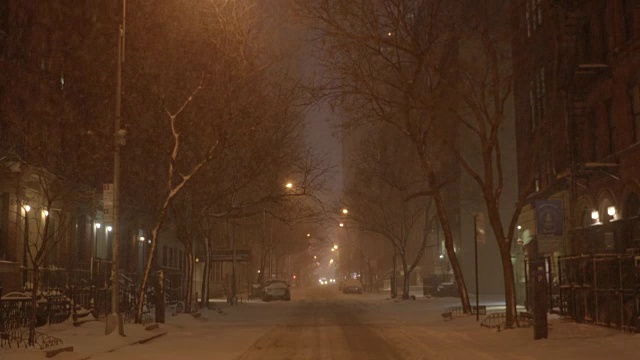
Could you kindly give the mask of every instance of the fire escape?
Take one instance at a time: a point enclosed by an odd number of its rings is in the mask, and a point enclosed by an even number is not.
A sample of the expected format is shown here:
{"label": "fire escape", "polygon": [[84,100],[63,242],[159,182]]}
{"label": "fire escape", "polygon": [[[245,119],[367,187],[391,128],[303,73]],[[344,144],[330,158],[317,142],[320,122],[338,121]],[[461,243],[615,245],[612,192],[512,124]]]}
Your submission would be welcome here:
{"label": "fire escape", "polygon": [[588,97],[596,82],[600,77],[609,73],[609,66],[604,63],[604,59],[594,59],[591,52],[590,43],[590,27],[589,18],[580,11],[579,1],[564,1],[562,9],[564,16],[564,22],[561,26],[560,61],[561,76],[560,81],[564,81],[567,105],[568,159],[570,178],[570,187],[572,198],[576,200],[578,180],[591,174],[595,171],[603,172],[612,177],[617,178],[611,171],[617,169],[618,164],[609,162],[595,162],[585,150],[587,142],[590,137],[589,131],[593,131],[588,103]]}

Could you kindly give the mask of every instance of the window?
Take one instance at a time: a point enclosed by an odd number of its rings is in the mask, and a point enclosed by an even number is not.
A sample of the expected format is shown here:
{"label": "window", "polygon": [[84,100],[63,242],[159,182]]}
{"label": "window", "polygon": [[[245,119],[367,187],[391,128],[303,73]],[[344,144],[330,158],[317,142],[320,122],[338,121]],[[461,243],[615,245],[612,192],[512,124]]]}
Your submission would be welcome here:
{"label": "window", "polygon": [[213,281],[216,282],[221,282],[222,280],[222,267],[223,263],[218,261],[214,262],[213,263]]}
{"label": "window", "polygon": [[635,142],[640,142],[640,85],[636,84],[629,89],[629,94],[631,107],[632,121],[633,121],[634,137]]}
{"label": "window", "polygon": [[174,250],[173,248],[169,248],[169,257],[168,266],[170,267],[174,267]]}
{"label": "window", "polygon": [[527,25],[527,35],[530,36],[539,28],[542,22],[542,5],[541,7],[542,0],[526,0],[526,5],[525,14]]}
{"label": "window", "polygon": [[178,265],[180,270],[182,271],[184,269],[183,265],[183,252],[182,250],[178,250]]}
{"label": "window", "polygon": [[167,247],[165,246],[163,246],[162,253],[162,264],[163,266],[167,266]]}
{"label": "window", "polygon": [[606,119],[607,123],[608,139],[608,153],[612,155],[615,151],[615,126],[613,121],[612,104],[612,100],[610,99],[605,102]]}
{"label": "window", "polygon": [[531,121],[530,126],[533,131],[545,115],[546,90],[545,79],[545,70],[543,66],[534,73],[534,80],[530,84],[530,95],[529,93],[530,101]]}
{"label": "window", "polygon": [[583,160],[596,160],[598,157],[598,138],[596,128],[597,130],[597,116],[595,111],[589,111],[587,115],[588,119],[587,126],[589,127],[584,130],[587,135],[588,133],[587,137],[589,142],[588,145],[589,147],[587,153],[589,157]]}
{"label": "window", "polygon": [[607,21],[607,5],[605,2],[601,7],[599,13],[599,24],[598,24],[600,32],[600,47],[601,45],[600,54],[600,61],[606,62],[609,49],[609,34],[607,26],[608,22]]}
{"label": "window", "polygon": [[8,226],[9,204],[9,193],[4,192],[0,192],[0,260],[8,260],[7,248],[8,244]]}
{"label": "window", "polygon": [[624,25],[625,35],[626,41],[629,41],[636,36],[638,31],[638,27],[637,23],[640,22],[640,0],[623,0],[623,7]]}

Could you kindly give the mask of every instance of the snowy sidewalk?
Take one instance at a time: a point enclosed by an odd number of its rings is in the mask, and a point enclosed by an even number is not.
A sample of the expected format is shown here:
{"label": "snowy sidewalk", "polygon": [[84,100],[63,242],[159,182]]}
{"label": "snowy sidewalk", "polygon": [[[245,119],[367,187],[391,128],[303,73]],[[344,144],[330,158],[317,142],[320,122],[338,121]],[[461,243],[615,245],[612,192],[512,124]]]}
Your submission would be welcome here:
{"label": "snowy sidewalk", "polygon": [[[411,348],[405,358],[418,359],[465,359],[473,358],[490,359],[598,359],[614,358],[619,359],[640,359],[640,335],[625,333],[618,330],[589,324],[580,324],[554,316],[549,316],[549,328],[548,339],[533,340],[533,327],[498,331],[481,327],[475,320],[475,316],[454,317],[452,321],[445,321],[440,314],[446,307],[459,305],[459,300],[451,298],[443,298],[431,299],[419,298],[415,301],[399,301],[389,300],[379,301],[375,304],[376,316],[382,319],[393,319],[402,326],[394,327],[395,332],[384,332],[383,336],[400,348]],[[499,301],[489,301],[488,305],[499,306]],[[481,315],[480,322],[485,317]]]}
{"label": "snowy sidewalk", "polygon": [[[137,324],[125,324],[125,337],[117,336],[117,331],[110,335],[105,335],[105,321],[90,321],[76,327],[70,322],[45,326],[37,329],[38,332],[59,338],[63,341],[62,347],[73,346],[73,352],[62,352],[53,358],[60,360],[74,360],[89,359],[98,354],[114,351],[127,346],[144,343],[166,334],[166,330],[161,327],[151,330],[145,330],[144,326]],[[0,360],[20,360],[43,359],[46,351],[60,347],[56,346],[44,350],[36,349],[26,349],[0,350]]]}

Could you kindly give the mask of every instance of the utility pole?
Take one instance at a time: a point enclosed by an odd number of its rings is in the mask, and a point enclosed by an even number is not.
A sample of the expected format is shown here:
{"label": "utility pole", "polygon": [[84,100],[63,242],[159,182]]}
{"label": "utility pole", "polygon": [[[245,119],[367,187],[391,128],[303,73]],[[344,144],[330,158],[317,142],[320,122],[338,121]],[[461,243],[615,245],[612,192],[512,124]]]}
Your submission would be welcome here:
{"label": "utility pole", "polygon": [[116,90],[115,113],[114,140],[114,168],[113,191],[114,195],[113,216],[113,237],[112,250],[113,254],[111,284],[111,301],[112,313],[107,317],[106,330],[106,334],[110,334],[117,327],[119,336],[124,336],[124,328],[123,319],[119,310],[119,232],[119,206],[120,198],[119,194],[120,172],[120,148],[125,142],[125,131],[120,128],[121,116],[122,74],[122,64],[124,59],[126,0],[122,0],[121,17],[118,32],[117,67],[116,74]]}

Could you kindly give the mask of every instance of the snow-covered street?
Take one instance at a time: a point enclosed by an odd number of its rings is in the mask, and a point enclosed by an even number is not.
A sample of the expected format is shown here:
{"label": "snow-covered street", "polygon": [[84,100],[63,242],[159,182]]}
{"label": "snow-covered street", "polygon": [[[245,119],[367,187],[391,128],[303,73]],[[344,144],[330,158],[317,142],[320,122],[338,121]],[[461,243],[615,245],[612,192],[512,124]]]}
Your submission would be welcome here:
{"label": "snow-covered street", "polygon": [[[67,323],[40,330],[64,339],[66,345],[74,345],[74,353],[61,353],[56,359],[81,359],[122,360],[204,358],[221,359],[498,359],[601,359],[614,357],[618,359],[636,359],[640,353],[639,335],[631,335],[614,330],[585,324],[579,324],[555,318],[550,319],[549,339],[534,341],[531,327],[499,332],[480,327],[473,317],[456,317],[451,321],[442,320],[441,313],[447,306],[456,305],[456,300],[451,298],[427,299],[419,297],[415,300],[401,301],[388,299],[385,294],[343,295],[335,287],[327,286],[294,291],[292,302],[264,302],[253,301],[232,307],[220,303],[221,312],[205,310],[199,318],[184,314],[167,317],[167,323],[146,335],[139,325],[128,325],[126,338],[102,335],[103,322],[91,322],[76,328]],[[45,358],[41,351],[0,351],[0,358],[9,360]],[[167,334],[137,345],[136,341],[160,332]],[[491,304],[490,298],[486,297],[484,303]]]}

